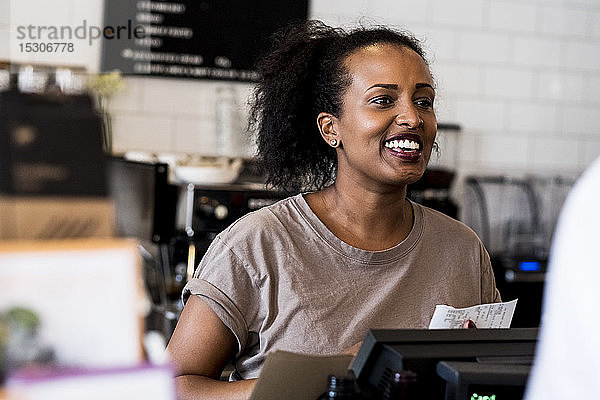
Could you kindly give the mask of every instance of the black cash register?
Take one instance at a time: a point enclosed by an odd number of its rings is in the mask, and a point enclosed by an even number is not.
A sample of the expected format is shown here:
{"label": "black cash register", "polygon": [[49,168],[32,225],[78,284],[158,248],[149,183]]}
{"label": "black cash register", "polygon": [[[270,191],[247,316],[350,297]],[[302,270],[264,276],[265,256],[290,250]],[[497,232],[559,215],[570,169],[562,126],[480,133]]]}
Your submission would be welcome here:
{"label": "black cash register", "polygon": [[514,328],[510,329],[403,330],[370,330],[352,365],[352,369],[362,390],[368,394],[369,398],[390,400],[390,387],[394,373],[402,371],[410,371],[411,375],[416,376],[409,389],[411,398],[433,400],[521,400],[533,360],[537,338],[537,328]]}

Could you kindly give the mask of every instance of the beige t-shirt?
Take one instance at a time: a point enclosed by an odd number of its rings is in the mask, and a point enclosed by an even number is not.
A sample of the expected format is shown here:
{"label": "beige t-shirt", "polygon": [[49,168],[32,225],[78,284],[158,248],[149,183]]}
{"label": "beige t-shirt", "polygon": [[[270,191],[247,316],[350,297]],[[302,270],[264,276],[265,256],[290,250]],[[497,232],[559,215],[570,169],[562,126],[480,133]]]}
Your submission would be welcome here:
{"label": "beige t-shirt", "polygon": [[414,224],[406,240],[387,250],[373,252],[355,248],[338,239],[314,214],[302,195],[296,195],[242,217],[217,236],[200,263],[193,279],[188,282],[183,293],[184,302],[191,293],[200,296],[215,312],[236,337],[239,347],[234,362],[236,370],[232,377],[245,379],[257,377],[267,353],[276,349],[311,354],[336,354],[363,340],[369,328],[427,328],[436,304],[445,304],[460,307],[500,301],[487,252],[475,233],[463,224],[432,209],[413,203]]}

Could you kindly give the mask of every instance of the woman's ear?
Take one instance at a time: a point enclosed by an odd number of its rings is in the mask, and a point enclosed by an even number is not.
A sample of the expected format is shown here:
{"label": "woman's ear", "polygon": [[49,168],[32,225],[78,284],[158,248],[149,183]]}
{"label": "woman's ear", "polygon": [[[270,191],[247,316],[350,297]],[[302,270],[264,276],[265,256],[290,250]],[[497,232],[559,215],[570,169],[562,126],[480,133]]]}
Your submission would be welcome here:
{"label": "woman's ear", "polygon": [[329,113],[321,112],[317,117],[317,121],[318,127],[322,137],[326,142],[329,146],[336,148],[341,144],[340,138],[336,132],[335,125],[336,117]]}

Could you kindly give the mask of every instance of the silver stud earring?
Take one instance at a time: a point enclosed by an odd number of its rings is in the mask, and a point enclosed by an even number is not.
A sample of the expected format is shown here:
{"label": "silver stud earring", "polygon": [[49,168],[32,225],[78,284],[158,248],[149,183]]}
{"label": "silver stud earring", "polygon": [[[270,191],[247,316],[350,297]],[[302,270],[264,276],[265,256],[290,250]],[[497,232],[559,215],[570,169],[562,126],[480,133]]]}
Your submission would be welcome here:
{"label": "silver stud earring", "polygon": [[335,139],[331,139],[329,143],[331,147],[336,148],[339,146],[339,142]]}

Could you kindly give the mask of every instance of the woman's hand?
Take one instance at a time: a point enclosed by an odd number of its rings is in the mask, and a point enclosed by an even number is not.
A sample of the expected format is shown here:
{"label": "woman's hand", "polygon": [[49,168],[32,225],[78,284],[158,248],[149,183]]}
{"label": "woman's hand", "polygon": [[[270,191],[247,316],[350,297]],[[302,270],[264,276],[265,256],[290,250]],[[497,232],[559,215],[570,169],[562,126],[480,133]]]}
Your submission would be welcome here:
{"label": "woman's hand", "polygon": [[363,342],[361,341],[346,349],[339,354],[346,355],[350,355],[353,357],[348,365],[349,370],[350,369],[362,344]]}
{"label": "woman's hand", "polygon": [[345,355],[351,355],[354,357],[356,356],[363,342],[361,341],[348,348],[340,353],[340,354]]}
{"label": "woman's hand", "polygon": [[464,329],[477,329],[476,325],[473,321],[469,319],[470,320],[465,321],[462,327]]}

